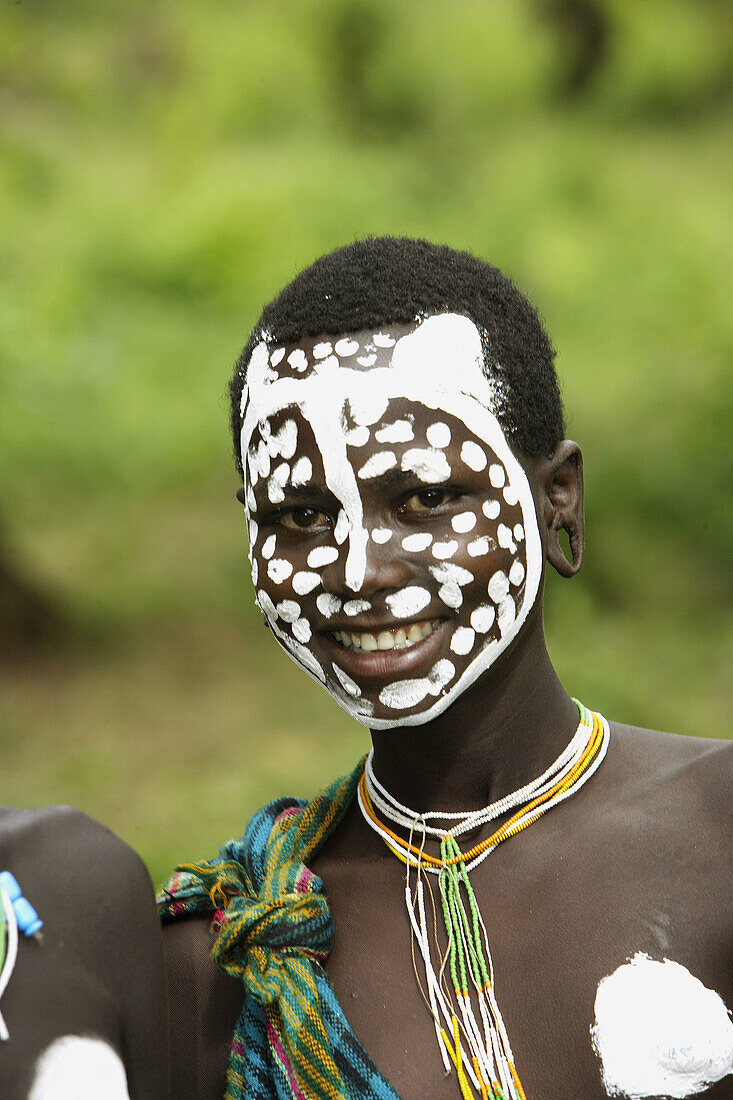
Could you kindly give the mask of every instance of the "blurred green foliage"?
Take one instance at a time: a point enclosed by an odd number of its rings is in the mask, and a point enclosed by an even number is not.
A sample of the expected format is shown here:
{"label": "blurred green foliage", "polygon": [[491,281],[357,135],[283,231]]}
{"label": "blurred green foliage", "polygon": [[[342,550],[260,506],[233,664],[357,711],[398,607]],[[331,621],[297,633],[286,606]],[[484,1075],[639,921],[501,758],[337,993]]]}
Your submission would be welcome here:
{"label": "blurred green foliage", "polygon": [[[731,545],[729,429],[731,404],[729,283],[730,91],[724,6],[712,0],[546,0],[312,0],[124,0],[26,0],[0,13],[0,207],[3,211],[0,268],[0,517],[18,569],[64,612],[68,629],[63,648],[5,665],[0,737],[5,759],[0,799],[17,803],[71,800],[105,820],[142,849],[157,874],[178,854],[199,855],[236,829],[252,807],[284,789],[312,790],[363,750],[365,736],[263,639],[251,603],[223,397],[230,365],[266,299],[311,258],[356,236],[384,232],[423,236],[473,250],[510,273],[541,309],[558,348],[570,428],[586,455],[588,555],[579,581],[548,586],[550,650],[569,689],[619,719],[696,734],[726,735],[725,659],[732,646],[726,603]],[[193,804],[195,824],[182,822],[179,808]]]}

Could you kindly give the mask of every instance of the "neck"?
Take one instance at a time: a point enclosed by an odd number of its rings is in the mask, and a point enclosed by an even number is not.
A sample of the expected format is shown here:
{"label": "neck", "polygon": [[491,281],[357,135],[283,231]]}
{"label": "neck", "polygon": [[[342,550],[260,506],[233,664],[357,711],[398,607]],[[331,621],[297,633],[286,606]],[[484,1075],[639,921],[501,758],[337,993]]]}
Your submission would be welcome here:
{"label": "neck", "polygon": [[433,810],[474,810],[509,794],[544,772],[568,744],[579,722],[578,710],[558,680],[546,648],[540,617],[522,636],[522,644],[509,651],[439,717],[427,724],[372,732],[375,775],[393,797],[418,812]]}

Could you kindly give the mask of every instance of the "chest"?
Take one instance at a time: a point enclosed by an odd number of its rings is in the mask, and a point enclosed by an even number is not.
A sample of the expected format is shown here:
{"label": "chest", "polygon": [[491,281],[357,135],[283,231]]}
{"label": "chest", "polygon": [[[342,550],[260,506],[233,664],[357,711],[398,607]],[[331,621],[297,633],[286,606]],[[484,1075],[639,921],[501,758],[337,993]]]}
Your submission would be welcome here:
{"label": "chest", "polygon": [[[600,981],[640,951],[656,959],[678,958],[699,974],[712,966],[715,947],[700,932],[701,910],[694,911],[665,859],[638,868],[579,842],[554,846],[550,829],[531,843],[498,849],[470,876],[493,956],[495,992],[527,1097],[551,1100],[575,1096],[591,1100],[608,1096],[591,1038],[596,994]],[[449,1100],[460,1095],[454,1073],[446,1079],[429,1010],[425,1002],[425,976],[406,910],[404,867],[392,859],[333,865],[323,869],[336,929],[334,948],[326,966],[328,975],[356,1036],[404,1100]],[[440,946],[446,946],[439,894],[433,878],[433,903],[426,894],[427,925],[437,927]]]}

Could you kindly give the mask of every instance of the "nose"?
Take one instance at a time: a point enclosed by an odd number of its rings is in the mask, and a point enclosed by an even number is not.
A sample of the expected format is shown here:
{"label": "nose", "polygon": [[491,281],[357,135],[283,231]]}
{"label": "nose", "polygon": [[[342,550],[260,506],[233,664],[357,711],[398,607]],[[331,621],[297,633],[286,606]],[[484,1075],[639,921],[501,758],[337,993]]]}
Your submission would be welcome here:
{"label": "nose", "polygon": [[410,568],[407,562],[399,559],[391,552],[389,543],[377,544],[370,537],[365,544],[365,560],[363,581],[357,589],[347,584],[346,571],[346,562],[349,545],[349,540],[345,543],[337,560],[324,568],[322,575],[323,584],[326,591],[347,599],[352,598],[355,592],[364,599],[371,599],[381,591],[387,592],[404,586],[410,577]]}

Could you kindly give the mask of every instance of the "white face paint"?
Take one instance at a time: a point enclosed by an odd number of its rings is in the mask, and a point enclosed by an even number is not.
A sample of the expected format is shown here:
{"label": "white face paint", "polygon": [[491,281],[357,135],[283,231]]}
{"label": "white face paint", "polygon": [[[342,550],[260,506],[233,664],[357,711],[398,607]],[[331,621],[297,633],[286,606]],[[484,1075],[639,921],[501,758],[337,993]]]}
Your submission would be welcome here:
{"label": "white face paint", "polygon": [[120,1055],[106,1042],[98,1039],[68,1035],[55,1040],[42,1054],[36,1065],[28,1100],[64,1100],[69,1097],[75,1100],[97,1100],[100,1096],[108,1100],[129,1100],[126,1073]]}
{"label": "white face paint", "polygon": [[[542,553],[530,486],[494,414],[495,384],[483,373],[481,336],[471,320],[446,313],[386,332],[334,337],[285,349],[276,363],[263,342],[253,351],[242,401],[242,452],[248,477],[249,522],[257,509],[258,538],[251,539],[253,569],[259,576],[258,601],[280,643],[358,720],[374,728],[427,722],[439,714],[499,657],[520,630],[536,598],[541,577]],[[373,579],[399,561],[400,584],[387,579],[382,591]],[[386,674],[360,674],[377,649]],[[384,486],[405,485],[395,503]],[[364,589],[370,555],[375,555],[367,593]]]}
{"label": "white face paint", "polygon": [[733,1024],[721,996],[706,987],[683,966],[670,960],[654,961],[647,954],[637,953],[633,958],[600,982],[595,1001],[595,1022],[591,1030],[593,1046],[601,1061],[604,1086],[608,1095],[638,1100],[648,1097],[686,1098],[698,1094],[733,1071]]}

